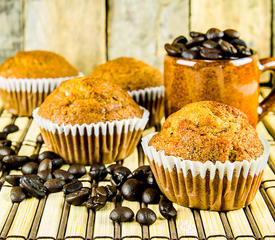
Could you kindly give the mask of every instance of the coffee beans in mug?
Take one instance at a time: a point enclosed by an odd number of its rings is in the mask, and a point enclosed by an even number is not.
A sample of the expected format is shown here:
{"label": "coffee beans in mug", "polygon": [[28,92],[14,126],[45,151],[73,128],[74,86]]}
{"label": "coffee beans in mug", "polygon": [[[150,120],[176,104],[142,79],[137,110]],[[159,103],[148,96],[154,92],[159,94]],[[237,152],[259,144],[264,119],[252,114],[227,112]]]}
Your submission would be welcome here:
{"label": "coffee beans in mug", "polygon": [[139,209],[136,215],[136,221],[142,225],[149,225],[153,224],[156,220],[156,214],[151,209],[147,208],[142,208],[140,209]]}
{"label": "coffee beans in mug", "polygon": [[115,209],[111,211],[110,215],[110,219],[116,222],[127,222],[132,220],[134,216],[134,213],[130,208],[126,207],[116,207]]}
{"label": "coffee beans in mug", "polygon": [[10,194],[11,201],[14,202],[19,202],[23,201],[26,197],[26,195],[24,191],[21,187],[17,186],[13,186],[15,187],[12,187]]}

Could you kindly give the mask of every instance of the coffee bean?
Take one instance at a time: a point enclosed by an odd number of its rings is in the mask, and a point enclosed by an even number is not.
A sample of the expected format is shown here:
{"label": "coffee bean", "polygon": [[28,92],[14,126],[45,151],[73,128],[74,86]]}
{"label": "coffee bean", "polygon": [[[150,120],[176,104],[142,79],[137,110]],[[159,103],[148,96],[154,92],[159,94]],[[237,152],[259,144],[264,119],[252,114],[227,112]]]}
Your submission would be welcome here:
{"label": "coffee bean", "polygon": [[194,52],[199,52],[201,48],[201,46],[195,46],[191,48],[188,50],[196,51]]}
{"label": "coffee bean", "polygon": [[152,172],[147,176],[146,181],[149,186],[151,186],[156,187],[157,185],[155,178]]}
{"label": "coffee bean", "polygon": [[118,167],[121,167],[123,165],[119,164],[113,164],[109,165],[107,168],[106,167],[107,173],[112,175],[114,169]]}
{"label": "coffee bean", "polygon": [[151,169],[149,165],[145,165],[141,166],[134,170],[128,177],[129,178],[134,178],[139,180],[144,181],[144,179],[146,179],[150,173],[152,173]]}
{"label": "coffee bean", "polygon": [[126,207],[117,207],[111,211],[110,215],[110,219],[116,222],[124,222],[131,221],[133,219],[134,215],[134,213],[130,208]]}
{"label": "coffee bean", "polygon": [[7,133],[8,134],[15,132],[19,130],[18,126],[14,124],[11,124],[7,125],[5,128],[4,126],[3,132]]}
{"label": "coffee bean", "polygon": [[12,202],[19,202],[23,201],[26,197],[26,195],[22,188],[18,186],[13,186],[10,193],[10,197]]}
{"label": "coffee bean", "polygon": [[53,178],[51,171],[52,170],[43,170],[45,171],[41,171],[37,173],[37,176],[41,178],[44,182],[49,180]]}
{"label": "coffee bean", "polygon": [[38,162],[38,154],[31,154],[33,155],[29,156],[30,161],[34,162]]}
{"label": "coffee bean", "polygon": [[38,168],[38,164],[35,162],[28,162],[23,165],[21,170],[23,174],[33,174],[37,173]]}
{"label": "coffee bean", "polygon": [[7,133],[4,132],[0,132],[0,140],[5,140],[7,136]]}
{"label": "coffee bean", "polygon": [[186,48],[184,44],[180,43],[175,43],[171,46],[173,46],[179,49],[179,51],[187,50],[186,49]]}
{"label": "coffee bean", "polygon": [[64,185],[65,185],[65,181],[57,178],[58,179],[51,179],[45,182],[44,185],[48,190],[51,193],[53,193],[61,191]]}
{"label": "coffee bean", "polygon": [[86,174],[86,169],[84,165],[78,164],[73,164],[73,166],[72,164],[68,170],[68,172],[72,174],[77,178],[79,178]]}
{"label": "coffee bean", "polygon": [[14,155],[15,153],[15,151],[9,147],[5,146],[1,146],[3,147],[0,147],[0,156]]}
{"label": "coffee bean", "polygon": [[116,195],[117,191],[116,187],[112,185],[106,185],[105,188],[108,194],[107,196],[107,200],[111,201],[114,197]]}
{"label": "coffee bean", "polygon": [[73,180],[69,183],[65,184],[63,188],[64,193],[67,194],[75,192],[81,189],[83,186],[82,182],[78,181],[80,180],[75,179]]}
{"label": "coffee bean", "polygon": [[147,208],[142,208],[140,209],[139,209],[136,215],[136,221],[142,225],[149,225],[153,224],[156,220],[156,214],[151,209]]}
{"label": "coffee bean", "polygon": [[16,168],[20,167],[29,161],[29,158],[26,156],[9,155],[5,156],[4,156],[2,160],[8,167],[12,169],[16,169]]}
{"label": "coffee bean", "polygon": [[41,179],[36,175],[25,175],[27,176],[22,176],[20,179],[20,185],[29,193],[33,196],[39,198],[43,197],[45,196],[47,192],[47,188],[43,185],[43,180]]}
{"label": "coffee bean", "polygon": [[229,56],[229,59],[234,60],[239,59],[239,57],[235,56]]}
{"label": "coffee bean", "polygon": [[52,163],[52,167],[55,171],[55,169],[59,169],[62,165],[64,161],[63,160],[61,157],[57,157],[59,158],[55,158],[51,159]]}
{"label": "coffee bean", "polygon": [[18,186],[20,182],[20,177],[21,179],[22,175],[9,175],[5,176],[5,181],[6,181],[13,186]]}
{"label": "coffee bean", "polygon": [[248,46],[246,45],[245,41],[242,40],[237,38],[238,39],[234,39],[229,42],[234,45],[236,47],[238,45],[240,45],[246,47]]}
{"label": "coffee bean", "polygon": [[95,194],[101,196],[107,197],[108,195],[108,193],[105,187],[106,186],[98,186],[100,187],[96,187],[95,190]]}
{"label": "coffee bean", "polygon": [[0,147],[11,147],[12,143],[10,140],[0,140]]}
{"label": "coffee bean", "polygon": [[205,39],[205,37],[203,36],[199,36],[197,37],[196,37],[190,40],[186,43],[186,47],[189,48],[193,47],[194,46],[198,45],[204,41]]}
{"label": "coffee bean", "polygon": [[83,187],[83,188],[77,191],[70,193],[66,195],[65,200],[70,204],[77,206],[83,204],[88,198],[90,194],[90,189],[88,188]]}
{"label": "coffee bean", "polygon": [[172,45],[176,44],[177,43],[185,44],[187,42],[187,38],[185,36],[181,35],[177,37],[176,37],[172,43]]}
{"label": "coffee bean", "polygon": [[122,166],[120,167],[116,167],[113,171],[113,172],[112,176],[110,180],[112,184],[118,187],[120,187],[126,180],[128,176],[132,172],[126,167]]}
{"label": "coffee bean", "polygon": [[188,50],[184,50],[183,52],[182,50],[181,56],[186,59],[195,59],[197,57],[198,53],[196,51]]}
{"label": "coffee bean", "polygon": [[207,40],[203,42],[202,45],[203,46],[207,48],[217,48],[218,47],[218,43],[212,40]]}
{"label": "coffee bean", "polygon": [[86,207],[89,209],[98,210],[104,207],[107,201],[107,197],[103,196],[94,196],[90,198],[89,198],[86,203]]}
{"label": "coffee bean", "polygon": [[36,142],[42,144],[44,141],[41,134],[39,134],[36,139]]}
{"label": "coffee bean", "polygon": [[142,197],[142,201],[147,204],[155,204],[159,203],[160,199],[160,194],[158,190],[154,188],[148,188],[143,192]]}
{"label": "coffee bean", "polygon": [[164,46],[165,49],[169,56],[180,56],[181,52],[181,50],[179,50],[179,49],[175,47],[170,44],[166,43]]}
{"label": "coffee bean", "polygon": [[123,196],[126,200],[133,201],[137,201],[142,198],[141,197],[144,187],[144,183],[138,180],[133,178],[134,179],[128,179],[122,186],[121,191]]}
{"label": "coffee bean", "polygon": [[177,213],[175,208],[173,206],[172,202],[167,199],[168,198],[162,197],[159,204],[159,210],[162,216],[166,218],[166,219],[170,219],[176,217]]}
{"label": "coffee bean", "polygon": [[252,54],[249,48],[245,47],[241,45],[238,45],[236,46],[238,51],[241,55],[242,56],[248,56],[252,55]]}
{"label": "coffee bean", "polygon": [[204,37],[206,35],[203,33],[192,31],[190,32],[190,37],[194,38],[202,36]]}
{"label": "coffee bean", "polygon": [[56,170],[53,173],[54,177],[57,178],[58,178],[65,181],[66,182],[68,182],[74,179],[74,176],[70,173],[64,170],[60,169]]}
{"label": "coffee bean", "polygon": [[52,160],[45,158],[47,159],[42,160],[39,165],[38,169],[38,173],[39,172],[47,170],[50,170],[51,172],[52,168]]}
{"label": "coffee bean", "polygon": [[220,39],[219,42],[219,44],[222,50],[227,53],[229,54],[233,54],[231,55],[237,54],[237,50],[233,45],[228,42],[224,40]]}
{"label": "coffee bean", "polygon": [[240,33],[233,29],[227,29],[223,31],[224,33],[224,37],[231,39],[238,38],[240,37]]}
{"label": "coffee bean", "polygon": [[51,160],[55,158],[59,158],[61,157],[57,154],[51,151],[44,151],[43,153],[39,154],[38,159],[40,162],[45,159],[49,159]]}
{"label": "coffee bean", "polygon": [[222,57],[221,51],[219,49],[207,48],[203,48],[200,50],[200,54],[203,58],[208,59],[221,59]]}
{"label": "coffee bean", "polygon": [[210,28],[206,33],[206,35],[207,39],[211,40],[213,39],[222,38],[224,34],[222,31],[216,28]]}
{"label": "coffee bean", "polygon": [[107,170],[104,164],[96,163],[94,164],[92,164],[90,168],[89,175],[90,175],[92,180],[99,181],[100,181],[104,180],[107,175]]}

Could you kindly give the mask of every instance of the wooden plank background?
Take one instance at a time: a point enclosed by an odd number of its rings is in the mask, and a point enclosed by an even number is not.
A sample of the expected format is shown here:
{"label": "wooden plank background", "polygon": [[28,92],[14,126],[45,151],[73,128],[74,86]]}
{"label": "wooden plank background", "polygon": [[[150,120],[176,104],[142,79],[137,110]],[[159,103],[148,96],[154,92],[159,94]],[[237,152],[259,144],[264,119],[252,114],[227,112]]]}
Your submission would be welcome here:
{"label": "wooden plank background", "polygon": [[0,62],[13,55],[19,50],[44,49],[54,51],[61,54],[81,71],[87,74],[97,65],[107,60],[122,56],[131,56],[145,61],[150,64],[162,69],[164,52],[163,47],[164,43],[172,39],[179,34],[186,34],[191,30],[205,31],[210,27],[214,26],[222,29],[227,28],[237,28],[241,33],[241,37],[247,41],[252,48],[256,49],[261,57],[271,56],[273,52],[274,41],[273,34],[275,30],[274,13],[275,0],[153,0],[30,0],[0,0]]}

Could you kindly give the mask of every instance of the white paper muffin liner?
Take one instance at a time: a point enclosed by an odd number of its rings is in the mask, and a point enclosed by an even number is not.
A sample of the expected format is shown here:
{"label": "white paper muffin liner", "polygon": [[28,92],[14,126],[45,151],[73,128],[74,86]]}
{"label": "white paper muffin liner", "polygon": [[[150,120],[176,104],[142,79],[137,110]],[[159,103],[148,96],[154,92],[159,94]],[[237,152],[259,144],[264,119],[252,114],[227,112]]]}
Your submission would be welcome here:
{"label": "white paper muffin liner", "polygon": [[92,164],[98,162],[105,164],[124,159],[133,152],[149,119],[149,113],[146,109],[142,108],[144,110],[142,118],[125,119],[119,121],[92,123],[93,124],[59,125],[38,115],[38,108],[33,111],[33,116],[40,128],[44,140],[48,147],[63,157],[66,162],[71,163]]}
{"label": "white paper muffin liner", "polygon": [[47,96],[62,82],[66,80],[74,78],[84,76],[80,73],[76,76],[65,77],[55,78],[39,78],[35,79],[27,78],[8,78],[0,77],[0,94],[5,109],[14,114],[21,116],[31,116],[34,109],[40,106]]}
{"label": "white paper muffin liner", "polygon": [[213,163],[210,161],[202,162],[187,160],[177,157],[165,155],[165,151],[158,151],[152,146],[148,146],[150,139],[157,133],[152,133],[143,138],[141,143],[145,154],[149,158],[149,162],[160,188],[169,199],[183,206],[202,209],[219,210],[231,210],[240,208],[250,203],[258,190],[263,171],[267,163],[270,150],[269,144],[267,140],[259,136],[264,147],[264,151],[262,155],[256,159],[251,161],[243,160],[245,161],[227,162],[223,163],[219,162]]}
{"label": "white paper muffin liner", "polygon": [[143,89],[128,91],[129,95],[141,106],[149,110],[150,114],[149,123],[148,121],[148,126],[156,126],[154,125],[160,124],[161,120],[164,116],[164,94],[165,90],[164,86],[160,86],[156,87],[152,87]]}

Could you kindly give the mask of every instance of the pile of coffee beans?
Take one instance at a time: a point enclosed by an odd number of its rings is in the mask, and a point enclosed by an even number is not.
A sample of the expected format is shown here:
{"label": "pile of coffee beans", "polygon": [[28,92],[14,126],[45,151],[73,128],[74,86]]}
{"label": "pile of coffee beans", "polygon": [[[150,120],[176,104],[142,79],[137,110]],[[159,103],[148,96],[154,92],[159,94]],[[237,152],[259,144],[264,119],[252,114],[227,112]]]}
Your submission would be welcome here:
{"label": "pile of coffee beans", "polygon": [[233,29],[227,29],[223,31],[216,28],[211,28],[205,33],[191,31],[190,34],[191,39],[188,41],[186,37],[181,35],[174,39],[171,44],[167,43],[164,45],[166,51],[169,56],[180,57],[187,59],[236,59],[249,56],[253,54],[253,52],[241,38],[240,40],[240,33]]}

